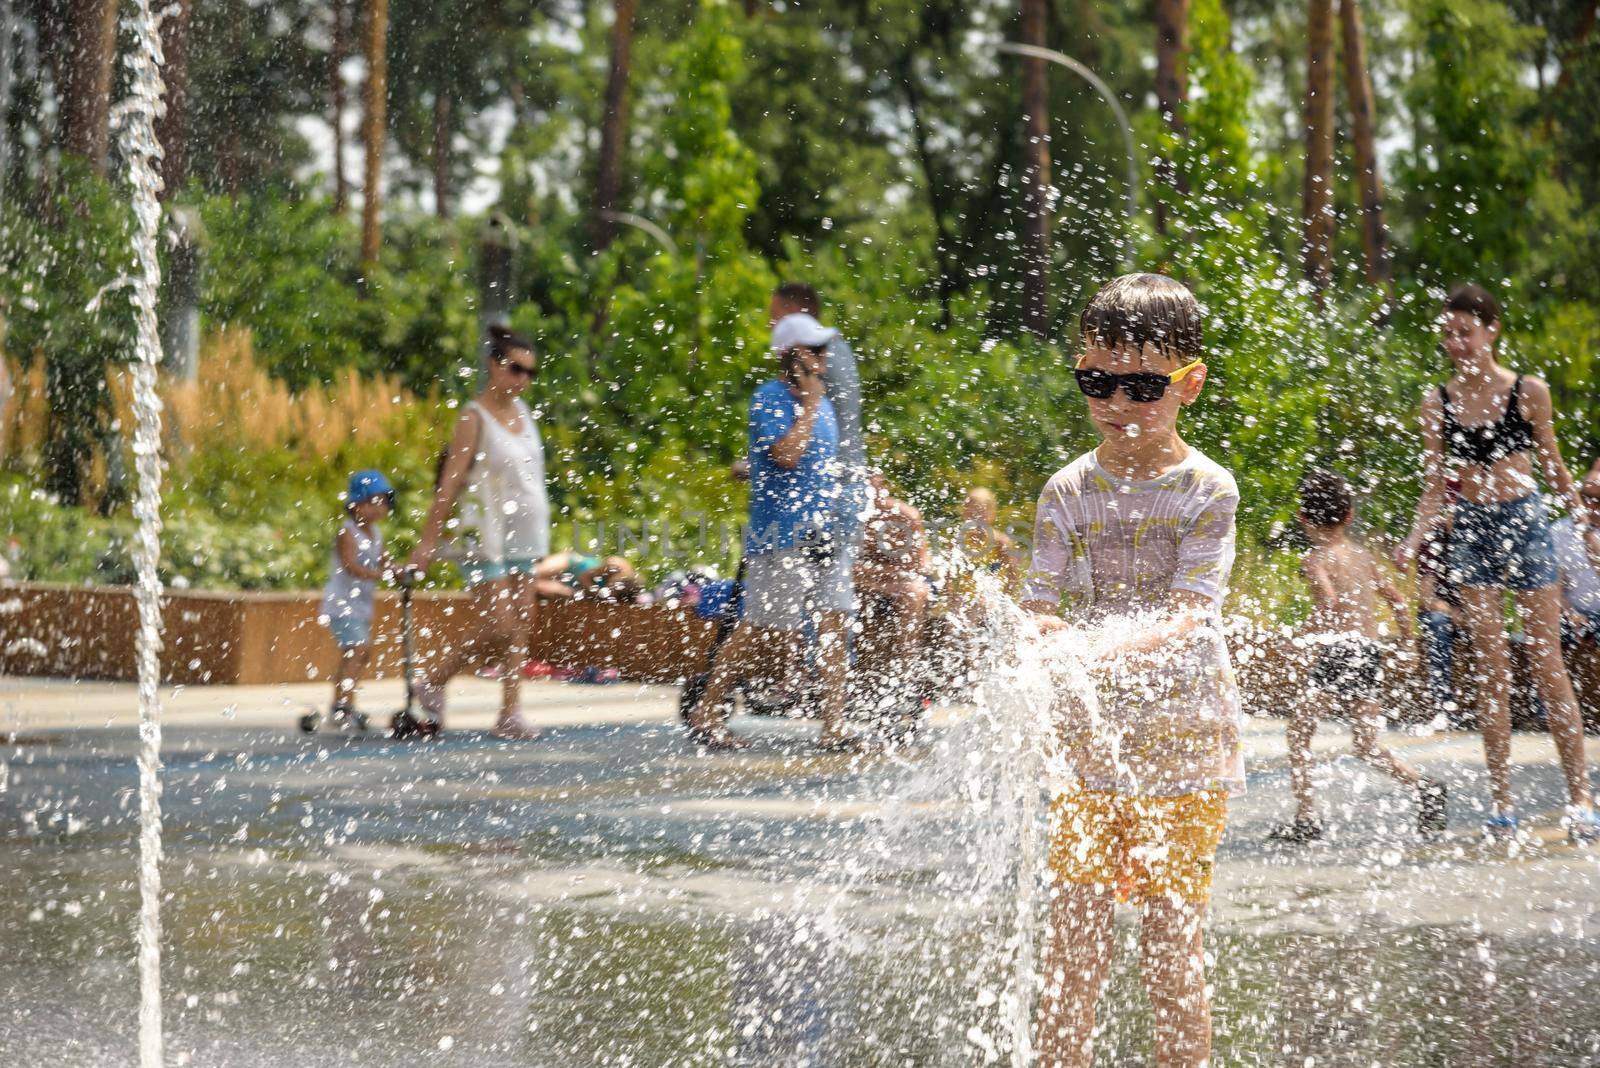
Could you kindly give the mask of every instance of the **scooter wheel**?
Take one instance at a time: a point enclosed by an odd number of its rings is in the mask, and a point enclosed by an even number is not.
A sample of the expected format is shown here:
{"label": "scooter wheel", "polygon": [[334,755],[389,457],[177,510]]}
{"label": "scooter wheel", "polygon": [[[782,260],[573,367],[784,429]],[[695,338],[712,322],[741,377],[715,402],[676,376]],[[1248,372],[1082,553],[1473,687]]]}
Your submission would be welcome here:
{"label": "scooter wheel", "polygon": [[319,726],[320,716],[317,712],[309,712],[302,715],[298,721],[299,730],[303,733],[308,734],[314,734]]}
{"label": "scooter wheel", "polygon": [[392,717],[390,732],[391,736],[398,740],[406,740],[418,732],[418,723],[407,713],[401,712],[396,714]]}

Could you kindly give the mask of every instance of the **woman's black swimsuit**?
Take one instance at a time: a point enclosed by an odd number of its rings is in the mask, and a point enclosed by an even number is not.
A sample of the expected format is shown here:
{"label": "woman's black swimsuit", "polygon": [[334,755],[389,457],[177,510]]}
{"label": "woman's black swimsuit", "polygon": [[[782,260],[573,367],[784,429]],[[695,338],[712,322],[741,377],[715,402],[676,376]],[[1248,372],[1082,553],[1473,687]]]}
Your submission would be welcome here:
{"label": "woman's black swimsuit", "polygon": [[1519,394],[1523,377],[1520,373],[1516,378],[1504,415],[1494,423],[1466,427],[1458,422],[1453,412],[1449,396],[1444,385],[1438,387],[1442,402],[1443,436],[1448,457],[1453,461],[1489,466],[1504,458],[1534,449],[1534,427],[1520,411]]}

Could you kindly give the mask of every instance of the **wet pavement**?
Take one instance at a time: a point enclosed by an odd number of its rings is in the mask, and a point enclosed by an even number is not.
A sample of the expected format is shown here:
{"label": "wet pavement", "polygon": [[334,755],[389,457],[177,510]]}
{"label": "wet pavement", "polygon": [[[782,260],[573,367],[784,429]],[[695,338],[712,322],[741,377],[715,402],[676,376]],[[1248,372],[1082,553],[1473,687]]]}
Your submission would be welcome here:
{"label": "wet pavement", "polygon": [[[550,731],[536,743],[500,743],[487,736],[495,687],[473,679],[452,687],[451,730],[433,744],[295,733],[294,718],[324,687],[213,688],[170,694],[165,753],[164,982],[168,1063],[206,1065],[963,1065],[983,1062],[989,1042],[959,964],[987,920],[936,909],[939,874],[974,862],[948,829],[957,800],[908,804],[917,862],[854,889],[849,906],[879,937],[845,955],[807,936],[808,889],[870,837],[900,765],[814,754],[812,724],[743,721],[757,745],[743,755],[699,757],[674,729],[675,691],[659,687],[528,684],[525,705]],[[1250,721],[1250,793],[1234,803],[1219,861],[1210,943],[1219,1065],[1600,1065],[1600,851],[1569,848],[1553,826],[1561,785],[1547,736],[1516,737],[1516,789],[1541,816],[1523,847],[1484,846],[1476,836],[1486,785],[1475,735],[1389,736],[1389,742],[1452,788],[1452,835],[1430,844],[1410,834],[1411,799],[1346,756],[1346,732],[1330,725],[1318,736],[1329,841],[1299,850],[1267,845],[1265,832],[1289,807],[1281,721]],[[136,775],[133,689],[127,686],[0,679],[0,887],[0,1064],[132,1065],[137,996],[134,964]],[[1106,1004],[1100,1064],[1150,1064],[1148,1013],[1131,952],[1122,952]],[[385,710],[399,701],[396,684],[369,686],[366,707]],[[924,946],[942,943],[927,961],[879,946]],[[963,713],[942,709],[930,729],[935,736]]]}

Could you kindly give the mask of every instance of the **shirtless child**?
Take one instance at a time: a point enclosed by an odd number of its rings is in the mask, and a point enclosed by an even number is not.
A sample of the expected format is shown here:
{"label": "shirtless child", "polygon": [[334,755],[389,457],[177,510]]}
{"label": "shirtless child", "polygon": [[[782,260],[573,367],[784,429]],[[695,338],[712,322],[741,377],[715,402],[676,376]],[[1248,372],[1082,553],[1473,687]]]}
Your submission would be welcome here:
{"label": "shirtless child", "polygon": [[1442,832],[1446,824],[1446,791],[1444,785],[1428,779],[1379,742],[1384,713],[1377,701],[1383,656],[1375,610],[1378,594],[1388,601],[1402,630],[1409,639],[1410,617],[1405,601],[1380,571],[1375,556],[1347,536],[1353,508],[1352,492],[1339,474],[1314,468],[1302,479],[1299,521],[1314,546],[1301,563],[1313,595],[1314,610],[1307,628],[1318,649],[1309,680],[1310,688],[1292,711],[1287,733],[1293,792],[1297,808],[1295,819],[1272,830],[1271,839],[1301,844],[1321,838],[1325,829],[1316,813],[1311,780],[1311,744],[1321,713],[1330,700],[1342,704],[1351,723],[1353,750],[1362,761],[1411,787],[1418,795],[1418,831],[1424,835]]}

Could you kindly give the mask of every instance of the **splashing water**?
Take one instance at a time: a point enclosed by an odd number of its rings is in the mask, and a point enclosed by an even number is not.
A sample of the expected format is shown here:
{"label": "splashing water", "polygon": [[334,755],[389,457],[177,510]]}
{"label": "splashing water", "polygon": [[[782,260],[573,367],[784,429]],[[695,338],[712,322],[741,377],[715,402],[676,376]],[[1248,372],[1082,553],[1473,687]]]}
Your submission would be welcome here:
{"label": "splashing water", "polygon": [[162,156],[154,125],[164,110],[163,58],[157,20],[148,0],[136,0],[129,26],[135,41],[125,60],[130,77],[130,97],[120,106],[120,146],[128,167],[136,225],[134,246],[138,268],[132,298],[136,316],[136,358],[133,364],[135,427],[134,446],[138,486],[133,508],[138,524],[136,561],[139,622],[137,652],[140,723],[139,777],[140,781],[140,919],[138,929],[138,961],[140,981],[139,1047],[141,1068],[159,1068],[162,1062],[162,1016],[160,974],[160,864],[162,844],[160,760],[161,712],[158,692],[162,589],[158,573],[161,487],[160,433],[161,407],[155,381],[162,357],[157,315],[160,270],[156,244],[161,218],[159,195],[163,182],[155,166]]}
{"label": "splashing water", "polygon": [[[1067,642],[1041,638],[1028,616],[1001,592],[997,578],[976,573],[978,610],[964,628],[977,649],[972,707],[933,739],[927,755],[884,783],[857,842],[843,843],[812,884],[797,893],[798,914],[816,914],[815,932],[821,945],[808,952],[778,950],[764,962],[777,1002],[794,1002],[796,989],[816,987],[816,966],[851,957],[898,962],[893,971],[922,985],[914,999],[925,1007],[967,1006],[964,1014],[936,1013],[941,1045],[984,1063],[1033,1064],[1033,1007],[1041,984],[1036,956],[1047,909],[1048,787],[1064,774],[1053,718],[1063,694],[1080,703],[1094,731],[1101,721],[1095,690]],[[908,939],[906,927],[863,905],[917,871],[927,874],[920,904],[911,906],[926,920],[925,936]],[[872,1005],[856,1006],[849,1029],[888,1051],[903,1020],[880,1018]],[[930,808],[947,814],[937,846],[930,842],[926,817]]]}

